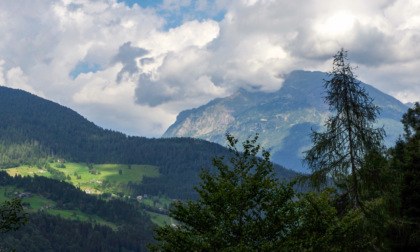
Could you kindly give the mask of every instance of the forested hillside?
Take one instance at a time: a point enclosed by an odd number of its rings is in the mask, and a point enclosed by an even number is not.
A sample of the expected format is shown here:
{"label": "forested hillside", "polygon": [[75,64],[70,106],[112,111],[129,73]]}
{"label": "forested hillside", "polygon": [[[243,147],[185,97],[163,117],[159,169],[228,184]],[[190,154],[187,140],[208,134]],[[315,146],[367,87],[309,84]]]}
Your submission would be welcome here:
{"label": "forested hillside", "polygon": [[[201,167],[211,167],[211,159],[216,155],[229,155],[228,151],[220,145],[200,140],[187,138],[149,139],[142,137],[127,136],[118,132],[102,129],[70,109],[23,91],[0,86],[0,166],[4,168],[12,167],[29,162],[35,164],[41,160],[60,158],[76,162],[103,163],[146,164],[158,166],[161,176],[154,178],[145,177],[141,184],[133,185],[137,191],[150,194],[163,194],[173,198],[196,197],[192,187],[198,182],[198,174]],[[280,167],[275,167],[280,177],[292,177],[296,174]]]}
{"label": "forested hillside", "polygon": [[150,229],[154,226],[150,219],[138,204],[133,204],[119,200],[104,201],[84,192],[68,183],[42,177],[11,177],[5,171],[0,171],[0,187],[7,187],[22,190],[33,195],[39,195],[55,202],[54,208],[58,210],[70,210],[79,211],[91,216],[95,215],[115,225],[117,230],[107,226],[96,224],[92,225],[92,221],[86,222],[65,219],[45,213],[41,210],[33,211],[31,205],[24,204],[29,212],[29,222],[22,228],[15,232],[0,235],[1,247],[6,248],[15,248],[19,251],[145,251],[145,245],[152,240]]}

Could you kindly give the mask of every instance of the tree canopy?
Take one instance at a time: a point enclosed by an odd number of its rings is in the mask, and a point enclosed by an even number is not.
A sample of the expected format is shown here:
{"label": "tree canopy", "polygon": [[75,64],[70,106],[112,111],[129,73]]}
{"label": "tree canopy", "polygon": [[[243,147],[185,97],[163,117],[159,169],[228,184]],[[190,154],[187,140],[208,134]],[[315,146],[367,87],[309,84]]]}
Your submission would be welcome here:
{"label": "tree canopy", "polygon": [[400,139],[390,151],[389,173],[392,178],[388,180],[390,185],[390,190],[386,196],[388,200],[388,210],[390,217],[390,228],[388,231],[388,238],[391,242],[391,248],[396,251],[416,251],[420,246],[420,152],[420,105],[417,101],[413,108],[408,109],[407,113],[403,117],[402,122],[405,130],[404,139]]}
{"label": "tree canopy", "polygon": [[9,231],[14,231],[18,229],[26,223],[28,219],[27,218],[27,213],[24,212],[22,204],[20,198],[14,198],[13,200],[9,201],[5,201],[0,207],[0,233],[5,233]]}
{"label": "tree canopy", "polygon": [[306,251],[359,251],[364,249],[369,245],[370,236],[366,236],[361,239],[355,239],[357,228],[361,224],[358,211],[338,216],[338,211],[333,203],[334,189],[329,189],[319,194],[311,193],[296,193],[293,188],[294,182],[285,183],[278,180],[275,176],[272,164],[269,159],[269,152],[262,150],[262,158],[256,157],[261,148],[257,143],[257,136],[242,143],[243,152],[239,152],[236,147],[238,140],[227,134],[230,149],[235,155],[226,162],[223,157],[213,158],[213,165],[217,168],[217,172],[212,172],[208,169],[202,169],[200,186],[196,188],[200,198],[195,201],[175,202],[170,210],[170,216],[176,220],[176,224],[157,228],[155,238],[158,242],[148,247],[153,251]]}

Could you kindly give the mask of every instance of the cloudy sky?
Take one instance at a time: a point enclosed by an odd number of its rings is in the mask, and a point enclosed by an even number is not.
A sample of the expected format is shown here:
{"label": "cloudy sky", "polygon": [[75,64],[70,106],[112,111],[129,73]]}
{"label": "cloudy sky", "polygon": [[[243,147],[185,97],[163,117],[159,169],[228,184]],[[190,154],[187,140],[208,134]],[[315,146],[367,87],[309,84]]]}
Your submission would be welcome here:
{"label": "cloudy sky", "polygon": [[0,85],[22,89],[71,108],[102,127],[117,130],[132,135],[159,137],[175,120],[180,111],[199,106],[215,98],[228,96],[241,87],[251,90],[273,91],[280,88],[285,75],[295,69],[329,71],[331,67],[331,57],[342,47],[349,51],[349,57],[353,65],[358,67],[356,73],[361,80],[405,102],[420,101],[420,1],[414,0],[224,0],[0,0]]}

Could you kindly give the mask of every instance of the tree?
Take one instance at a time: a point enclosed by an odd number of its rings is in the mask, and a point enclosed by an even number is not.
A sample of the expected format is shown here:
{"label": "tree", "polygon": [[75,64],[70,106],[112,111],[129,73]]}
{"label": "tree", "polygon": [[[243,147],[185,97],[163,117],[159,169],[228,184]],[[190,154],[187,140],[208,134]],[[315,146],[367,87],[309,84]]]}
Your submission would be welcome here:
{"label": "tree", "polygon": [[390,195],[388,198],[390,215],[393,219],[389,233],[389,237],[392,242],[392,249],[396,251],[414,251],[419,248],[420,244],[420,150],[420,103],[415,103],[414,107],[409,109],[403,116],[402,122],[404,126],[404,139],[398,140],[394,148],[390,150],[391,156],[390,165],[392,178],[391,185],[393,186],[388,194]]}
{"label": "tree", "polygon": [[420,106],[419,102],[416,102],[413,108],[409,108],[406,114],[403,115],[403,118],[401,122],[402,122],[404,126],[405,136],[406,140],[408,140],[413,137],[414,138],[420,135]]}
{"label": "tree", "polygon": [[329,177],[335,182],[345,184],[345,190],[344,195],[348,194],[354,203],[355,209],[362,205],[360,198],[360,180],[363,180],[362,174],[362,170],[366,168],[365,163],[365,156],[371,152],[382,153],[382,141],[385,134],[383,128],[374,128],[373,125],[379,112],[379,108],[373,104],[373,100],[362,86],[353,73],[353,69],[348,62],[347,52],[342,49],[334,56],[333,65],[333,69],[329,74],[329,78],[324,81],[324,88],[328,91],[324,101],[329,105],[330,111],[334,113],[325,124],[326,132],[319,132],[313,131],[311,136],[313,144],[312,148],[304,153],[306,154],[304,161],[310,168],[313,173],[303,179],[309,179],[310,184],[319,188],[322,184],[326,184]]}
{"label": "tree", "polygon": [[170,216],[180,224],[166,226],[157,228],[155,238],[157,242],[153,245],[149,244],[148,248],[153,251],[289,251],[363,251],[371,237],[367,236],[360,240],[354,239],[355,231],[360,223],[358,213],[353,212],[349,215],[337,216],[337,210],[332,203],[333,190],[329,189],[319,194],[312,193],[304,194],[296,193],[293,189],[294,182],[287,183],[281,182],[275,177],[273,166],[269,159],[269,152],[262,150],[262,158],[256,157],[260,150],[260,146],[256,144],[257,136],[242,143],[244,152],[239,152],[236,147],[238,140],[227,134],[230,152],[234,153],[227,164],[224,157],[217,157],[212,160],[217,172],[212,172],[208,169],[202,169],[200,176],[202,183],[194,189],[199,193],[199,199],[195,201],[175,202],[169,210]]}
{"label": "tree", "polygon": [[[6,233],[10,231],[15,231],[27,223],[28,220],[27,213],[24,212],[21,200],[20,198],[15,198],[10,201],[5,201],[0,207],[0,234]],[[0,252],[11,252],[16,250],[5,249],[0,245]]]}
{"label": "tree", "polygon": [[27,214],[23,211],[23,207],[20,198],[16,198],[11,201],[5,201],[0,207],[0,233],[5,233],[9,231],[14,231],[18,229],[26,223],[28,219],[27,218]]}
{"label": "tree", "polygon": [[244,153],[240,153],[236,148],[237,139],[227,134],[230,149],[234,155],[230,159],[230,164],[224,164],[224,157],[213,158],[213,165],[218,169],[218,174],[213,173],[208,169],[202,169],[200,176],[202,182],[199,187],[194,189],[198,192],[200,198],[196,201],[178,202],[172,205],[169,211],[171,217],[182,223],[175,227],[168,226],[156,230],[156,239],[163,242],[149,248],[153,250],[159,250],[159,246],[164,250],[176,251],[188,248],[192,250],[219,250],[229,248],[234,248],[243,250],[252,248],[256,246],[263,247],[274,241],[280,234],[280,224],[287,221],[288,212],[293,212],[291,205],[283,204],[292,198],[294,194],[292,189],[285,186],[278,188],[278,181],[274,178],[273,167],[269,160],[269,152],[262,151],[263,159],[256,158],[261,146],[254,146],[257,140],[257,135],[253,140],[248,139],[243,144]]}

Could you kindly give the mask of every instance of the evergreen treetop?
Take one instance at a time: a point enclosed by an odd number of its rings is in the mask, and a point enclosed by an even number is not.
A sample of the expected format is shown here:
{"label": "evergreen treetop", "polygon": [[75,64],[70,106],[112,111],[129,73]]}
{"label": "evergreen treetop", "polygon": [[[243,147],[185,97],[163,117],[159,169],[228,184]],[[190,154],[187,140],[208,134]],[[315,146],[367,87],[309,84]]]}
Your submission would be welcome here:
{"label": "evergreen treetop", "polygon": [[366,91],[355,78],[353,73],[353,69],[348,62],[347,56],[347,52],[342,49],[334,56],[333,65],[333,69],[329,74],[330,79],[324,81],[324,87],[326,90],[325,102],[329,105],[330,111],[334,113],[325,124],[326,130],[322,132],[313,131],[311,137],[312,137],[313,147],[304,153],[306,154],[304,161],[312,171],[312,174],[306,177],[312,185],[319,188],[322,184],[326,184],[328,176],[332,178],[335,183],[342,182],[350,176],[350,181],[346,181],[346,190],[354,202],[355,207],[361,206],[361,202],[359,196],[359,181],[363,179],[360,171],[365,165],[365,156],[371,152],[381,152],[383,148],[382,142],[385,135],[383,128],[374,128],[373,126],[379,113],[379,108],[373,104],[373,100]]}

